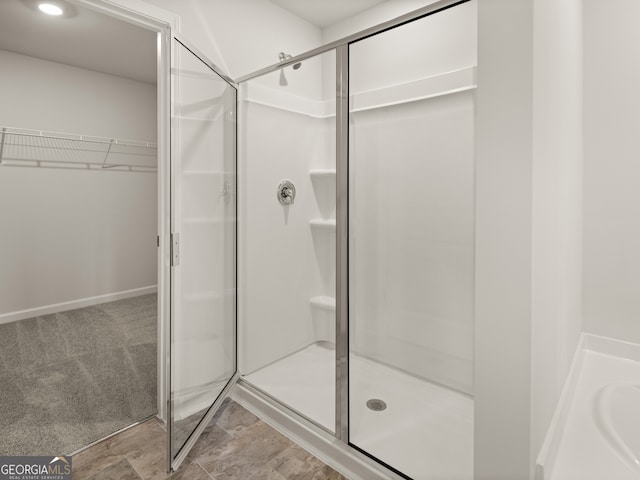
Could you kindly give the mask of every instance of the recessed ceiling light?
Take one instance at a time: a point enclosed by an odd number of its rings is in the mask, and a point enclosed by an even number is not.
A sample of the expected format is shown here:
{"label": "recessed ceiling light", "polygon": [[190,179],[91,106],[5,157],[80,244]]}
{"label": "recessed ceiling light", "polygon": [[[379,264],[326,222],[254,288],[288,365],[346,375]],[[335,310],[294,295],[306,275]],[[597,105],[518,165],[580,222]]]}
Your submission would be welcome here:
{"label": "recessed ceiling light", "polygon": [[39,10],[49,15],[58,16],[64,14],[63,9],[56,5],[51,3],[40,3],[38,6]]}

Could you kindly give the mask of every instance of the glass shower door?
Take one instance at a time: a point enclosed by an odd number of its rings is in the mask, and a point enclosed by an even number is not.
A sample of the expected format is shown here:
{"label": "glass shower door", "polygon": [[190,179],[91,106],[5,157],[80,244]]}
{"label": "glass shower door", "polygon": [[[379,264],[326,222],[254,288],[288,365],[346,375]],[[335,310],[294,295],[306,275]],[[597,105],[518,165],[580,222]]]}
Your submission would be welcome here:
{"label": "glass shower door", "polygon": [[169,418],[168,427],[170,468],[177,469],[236,379],[236,189],[236,89],[216,68],[192,47],[175,38],[172,46],[171,177],[171,299],[169,391]]}
{"label": "glass shower door", "polygon": [[417,480],[435,479],[468,480],[473,479],[473,445],[474,227],[475,219],[474,162],[475,2],[468,2],[350,44],[349,53],[349,442],[407,477]]}

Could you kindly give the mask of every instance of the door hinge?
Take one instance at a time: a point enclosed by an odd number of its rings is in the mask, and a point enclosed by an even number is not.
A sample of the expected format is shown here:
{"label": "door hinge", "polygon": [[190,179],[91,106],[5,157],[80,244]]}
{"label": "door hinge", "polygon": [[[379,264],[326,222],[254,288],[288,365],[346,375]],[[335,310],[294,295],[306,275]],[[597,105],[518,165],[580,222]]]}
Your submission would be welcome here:
{"label": "door hinge", "polygon": [[161,246],[160,245],[160,236],[157,236],[157,247]]}
{"label": "door hinge", "polygon": [[171,233],[170,238],[171,236],[171,253],[170,251],[171,259],[171,266],[178,266],[180,261],[180,254],[179,233]]}

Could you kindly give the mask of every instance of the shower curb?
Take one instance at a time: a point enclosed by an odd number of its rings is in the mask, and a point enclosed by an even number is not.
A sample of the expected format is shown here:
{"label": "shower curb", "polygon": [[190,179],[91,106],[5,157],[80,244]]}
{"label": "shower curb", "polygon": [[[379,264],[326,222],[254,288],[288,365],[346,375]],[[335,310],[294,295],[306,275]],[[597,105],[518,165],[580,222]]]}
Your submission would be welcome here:
{"label": "shower curb", "polygon": [[246,383],[240,380],[231,393],[231,398],[262,420],[350,480],[398,480],[404,478],[378,464],[360,452],[348,445],[338,440],[329,433],[318,427]]}

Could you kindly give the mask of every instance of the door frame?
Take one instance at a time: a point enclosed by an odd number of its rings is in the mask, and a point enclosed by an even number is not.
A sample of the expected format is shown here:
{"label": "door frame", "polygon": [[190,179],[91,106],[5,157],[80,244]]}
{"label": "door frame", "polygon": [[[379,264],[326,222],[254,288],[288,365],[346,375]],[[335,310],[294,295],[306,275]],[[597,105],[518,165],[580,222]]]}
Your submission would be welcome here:
{"label": "door frame", "polygon": [[157,269],[157,313],[157,417],[166,423],[168,416],[169,385],[166,380],[170,361],[166,343],[169,337],[170,303],[170,226],[169,218],[170,212],[169,196],[170,192],[170,70],[171,40],[174,34],[178,34],[180,30],[180,16],[147,3],[142,0],[71,0],[75,3],[126,22],[157,33],[158,37],[157,50],[157,139],[158,153],[157,214],[158,236]]}

